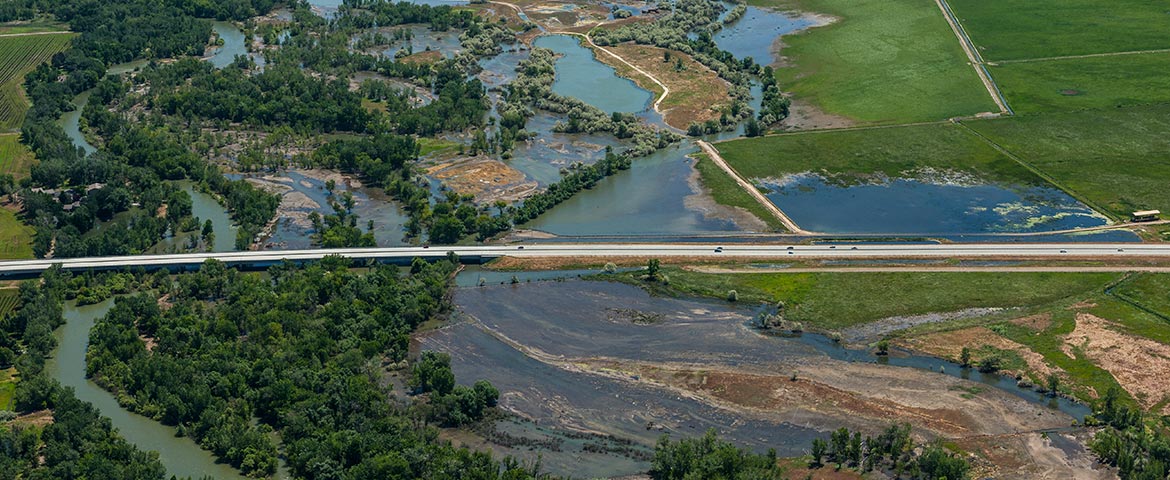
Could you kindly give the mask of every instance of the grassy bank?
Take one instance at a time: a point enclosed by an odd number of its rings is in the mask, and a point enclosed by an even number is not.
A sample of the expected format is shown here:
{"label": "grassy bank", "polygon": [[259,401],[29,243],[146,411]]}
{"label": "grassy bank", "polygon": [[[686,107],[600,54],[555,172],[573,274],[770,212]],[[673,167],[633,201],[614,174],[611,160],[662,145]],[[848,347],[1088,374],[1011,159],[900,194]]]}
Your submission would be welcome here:
{"label": "grassy bank", "polygon": [[746,178],[764,178],[809,171],[820,173],[845,183],[872,176],[901,177],[924,168],[963,171],[989,181],[1017,184],[1040,184],[1042,180],[961,127],[949,124],[930,124],[876,129],[797,134],[755,138],[718,143],[716,147],[727,161]]}
{"label": "grassy bank", "polygon": [[755,2],[759,5],[827,14],[838,18],[835,23],[784,38],[784,68],[777,69],[777,77],[782,88],[832,114],[845,116],[862,123],[898,123],[939,120],[950,117],[998,110],[966,59],[958,41],[933,0],[775,0]]}
{"label": "grassy bank", "polygon": [[753,197],[744,191],[742,187],[725,172],[711,161],[706,155],[694,155],[697,159],[695,167],[699,174],[702,184],[710,193],[713,199],[719,204],[746,210],[754,216],[767,224],[770,229],[781,232],[786,231],[783,224]]}
{"label": "grassy bank", "polygon": [[1020,114],[1051,111],[1065,111],[1108,108],[1170,102],[1170,59],[1170,53],[1157,53],[1068,59],[1006,64],[989,68],[1000,88],[1015,111]]}
{"label": "grassy bank", "polygon": [[1105,2],[1094,0],[1064,0],[1057,2],[1039,2],[1032,0],[949,0],[950,5],[987,61],[1170,48],[1170,19],[1165,2],[1153,2],[1146,0],[1116,0]]}
{"label": "grassy bank", "polygon": [[1093,293],[1120,275],[1109,273],[998,273],[994,272],[944,273],[903,272],[889,273],[769,273],[709,274],[674,268],[663,268],[670,285],[643,282],[640,278],[645,272],[633,272],[620,275],[625,281],[646,286],[661,293],[726,298],[730,290],[735,290],[741,303],[784,301],[788,305],[787,318],[805,323],[806,329],[837,330],[889,317],[955,311],[978,307],[1028,308]]}
{"label": "grassy bank", "polygon": [[1166,189],[1166,179],[1170,177],[1170,142],[1166,142],[1166,132],[1170,131],[1170,104],[1084,112],[1021,116],[994,120],[965,122],[968,126],[1053,177],[1057,182],[1120,217],[1127,217],[1132,211],[1150,208],[1170,211],[1170,189]]}

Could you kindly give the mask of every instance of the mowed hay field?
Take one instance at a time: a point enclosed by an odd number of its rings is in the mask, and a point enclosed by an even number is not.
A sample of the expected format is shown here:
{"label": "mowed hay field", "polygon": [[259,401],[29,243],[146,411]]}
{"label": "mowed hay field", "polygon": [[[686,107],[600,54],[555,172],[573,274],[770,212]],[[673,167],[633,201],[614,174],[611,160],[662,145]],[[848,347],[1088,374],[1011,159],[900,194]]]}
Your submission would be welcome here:
{"label": "mowed hay field", "polygon": [[1161,0],[1070,0],[1048,1],[1024,0],[948,0],[951,7],[986,61],[992,62],[1007,60],[1106,53],[1170,48],[1170,5]]}
{"label": "mowed hay field", "polygon": [[835,23],[783,37],[782,60],[776,74],[782,89],[828,113],[843,116],[863,124],[882,124],[940,120],[951,117],[998,111],[971,65],[934,0],[755,0],[753,4],[835,16]]}
{"label": "mowed hay field", "polygon": [[68,33],[59,34],[29,35],[0,37],[0,132],[13,130],[19,128],[29,105],[22,92],[23,76],[40,64],[48,60],[52,55],[65,49],[74,34]]}
{"label": "mowed hay field", "polygon": [[1014,110],[1019,114],[1109,108],[1170,102],[1170,52],[1160,53],[1073,58],[1003,64],[989,67],[991,73]]}
{"label": "mowed hay field", "polygon": [[1170,212],[1170,119],[1170,104],[1094,111],[1028,115],[992,120],[963,122],[968,126],[1047,174],[1064,187],[1072,190],[1118,217],[1127,218],[1133,210],[1156,209]]}
{"label": "mowed hay field", "polygon": [[950,124],[928,124],[869,129],[798,133],[722,142],[715,145],[727,162],[746,178],[780,177],[786,174],[814,172],[846,184],[874,176],[901,177],[924,168],[965,172],[990,182],[1001,182],[1019,185],[1043,183],[1041,179],[961,126]]}

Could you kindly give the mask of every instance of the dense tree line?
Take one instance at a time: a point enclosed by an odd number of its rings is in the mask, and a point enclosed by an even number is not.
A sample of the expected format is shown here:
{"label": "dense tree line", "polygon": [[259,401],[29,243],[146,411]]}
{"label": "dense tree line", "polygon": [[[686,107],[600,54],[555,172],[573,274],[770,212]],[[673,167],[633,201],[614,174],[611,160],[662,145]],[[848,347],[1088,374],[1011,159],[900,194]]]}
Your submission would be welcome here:
{"label": "dense tree line", "polygon": [[649,477],[655,480],[684,480],[699,479],[722,480],[778,480],[783,478],[777,463],[776,452],[772,449],[765,455],[751,453],[717,438],[713,430],[709,430],[703,437],[673,441],[664,436],[656,446]]}
{"label": "dense tree line", "polygon": [[181,60],[172,66],[162,66],[141,76],[142,82],[149,82],[153,96],[151,103],[160,113],[190,120],[199,119],[222,120],[257,127],[287,125],[301,133],[327,133],[337,131],[366,132],[372,115],[362,106],[360,96],[349,91],[347,83],[341,80],[331,81],[309,77],[299,68],[289,65],[274,65],[259,73],[251,74],[239,68],[216,69],[207,62],[189,58]]}
{"label": "dense tree line", "polygon": [[911,428],[909,424],[893,424],[876,437],[866,436],[863,440],[860,432],[851,432],[844,427],[831,433],[829,440],[814,439],[812,445],[812,461],[810,466],[816,468],[824,466],[826,462],[836,463],[840,467],[854,468],[863,472],[882,471],[896,478],[927,480],[943,479],[958,480],[966,478],[970,468],[966,460],[948,451],[937,442],[918,446],[910,436]]}
{"label": "dense tree line", "polygon": [[430,409],[427,417],[445,426],[455,427],[469,424],[482,419],[487,409],[495,407],[499,396],[499,391],[489,382],[482,380],[478,381],[471,387],[456,384],[454,375],[451,370],[449,354],[443,353],[424,351],[412,367],[410,386],[418,394],[426,394]]}
{"label": "dense tree line", "polygon": [[579,165],[572,169],[557,182],[553,183],[544,191],[533,195],[524,200],[523,204],[515,208],[512,219],[517,224],[525,223],[569,198],[578,191],[591,188],[601,180],[620,171],[628,169],[632,165],[628,156],[614,154],[612,150],[607,147],[605,158],[592,165]]}
{"label": "dense tree line", "polygon": [[[35,227],[34,252],[39,256],[115,255],[142,252],[179,226],[193,223],[178,214],[189,211],[190,198],[162,180],[189,178],[203,183],[225,198],[244,200],[252,212],[243,215],[235,211],[247,244],[274,213],[276,198],[256,190],[245,183],[229,182],[174,138],[166,125],[134,122],[107,110],[104,106],[125,96],[131,86],[114,78],[101,79],[107,62],[158,54],[158,50],[135,47],[137,35],[151,31],[150,48],[174,42],[205,46],[209,30],[189,39],[184,36],[185,21],[166,26],[167,32],[102,27],[93,25],[117,17],[119,25],[160,22],[158,15],[180,16],[195,21],[185,9],[193,2],[170,2],[152,9],[141,2],[47,2],[34,2],[34,6],[65,21],[81,34],[73,48],[56,56],[26,76],[26,90],[33,104],[22,128],[22,139],[36,154],[39,161],[20,194],[24,201],[26,222]],[[69,108],[75,95],[92,88],[93,92],[85,108],[84,120],[106,141],[98,153],[87,156],[66,136],[56,120]],[[162,217],[156,214],[160,206],[177,202],[175,212]],[[69,192],[66,197],[37,192],[43,189]],[[267,213],[266,219],[254,218],[256,212]],[[109,228],[94,228],[101,222],[110,223]],[[225,5],[229,2],[203,2],[207,5]]]}
{"label": "dense tree line", "polygon": [[1127,480],[1164,480],[1170,472],[1170,438],[1163,424],[1147,425],[1140,410],[1123,403],[1118,388],[1111,386],[1096,404],[1093,415],[1086,419],[1086,424],[1105,426],[1094,437],[1090,444],[1090,449],[1097,455],[1100,462],[1117,467],[1120,478]]}
{"label": "dense tree line", "polygon": [[76,398],[72,389],[62,387],[43,373],[44,360],[56,345],[51,331],[63,323],[62,302],[70,279],[68,274],[54,268],[45,272],[42,278],[21,284],[20,306],[15,315],[3,321],[3,349],[22,351],[15,364],[20,375],[13,400],[18,414],[50,409],[53,421],[42,428],[20,422],[0,423],[0,478],[49,479],[162,479],[166,473],[155,454],[141,451],[128,443],[113,430],[109,420],[101,416],[93,406]]}
{"label": "dense tree line", "polygon": [[312,223],[314,228],[314,241],[320,246],[327,248],[376,247],[376,242],[372,232],[372,225],[364,232],[357,226],[358,216],[353,213],[354,199],[350,192],[344,192],[341,196],[341,203],[337,202],[334,198],[330,198],[329,205],[334,212],[322,215],[314,211],[309,214],[309,219]]}
{"label": "dense tree line", "polygon": [[[276,445],[266,433],[277,430],[291,473],[298,478],[532,478],[535,473],[512,462],[499,463],[488,454],[455,448],[436,439],[434,429],[415,422],[415,412],[428,404],[419,400],[413,408],[401,408],[387,400],[388,390],[380,385],[378,375],[382,362],[398,362],[406,359],[410,332],[422,322],[446,309],[447,282],[456,265],[450,261],[414,263],[408,275],[391,266],[374,266],[367,274],[348,270],[346,260],[335,258],[302,268],[287,263],[271,268],[267,277],[241,273],[210,261],[197,272],[181,275],[175,283],[156,285],[168,298],[169,308],[160,308],[154,293],[123,298],[92,330],[89,370],[97,381],[128,399],[128,407],[181,429],[219,457],[251,474],[270,474],[275,467]],[[461,388],[445,382],[431,382],[422,396],[445,412],[439,423],[456,425],[477,418],[499,394],[485,384]],[[139,335],[153,338],[154,348],[148,351]]]}

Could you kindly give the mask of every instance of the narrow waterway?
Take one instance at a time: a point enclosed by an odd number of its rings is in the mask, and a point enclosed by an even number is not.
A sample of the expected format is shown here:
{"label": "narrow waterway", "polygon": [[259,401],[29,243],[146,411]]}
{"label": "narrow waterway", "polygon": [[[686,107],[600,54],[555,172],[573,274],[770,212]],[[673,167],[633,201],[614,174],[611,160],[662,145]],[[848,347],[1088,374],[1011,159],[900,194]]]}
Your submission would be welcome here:
{"label": "narrow waterway", "polygon": [[66,303],[64,310],[65,324],[54,333],[59,345],[45,365],[45,372],[64,386],[72,388],[79,399],[93,404],[103,416],[110,418],[112,425],[131,443],[144,450],[156,451],[168,475],[196,478],[207,476],[218,479],[245,479],[239,473],[228,465],[216,463],[214,457],[188,437],[176,437],[176,430],[153,420],[130,412],[121,407],[114,396],[86,378],[86,355],[90,331],[97,319],[102,318],[113,306],[116,301],[112,298],[97,304],[78,306],[72,301]]}

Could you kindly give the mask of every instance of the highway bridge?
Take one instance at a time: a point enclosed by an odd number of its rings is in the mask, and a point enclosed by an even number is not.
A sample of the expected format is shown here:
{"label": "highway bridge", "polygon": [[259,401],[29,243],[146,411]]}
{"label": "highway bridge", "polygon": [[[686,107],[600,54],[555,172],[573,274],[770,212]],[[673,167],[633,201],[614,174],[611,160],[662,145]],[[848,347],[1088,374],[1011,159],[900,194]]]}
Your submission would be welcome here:
{"label": "highway bridge", "polygon": [[6,261],[0,262],[0,277],[23,278],[36,276],[56,263],[71,271],[94,270],[116,270],[141,267],[150,270],[166,268],[173,271],[198,268],[205,260],[214,259],[240,268],[265,268],[286,260],[296,262],[311,261],[334,255],[361,261],[407,264],[417,257],[431,260],[441,258],[454,251],[465,263],[480,263],[504,256],[536,258],[551,257],[587,258],[599,261],[623,257],[675,257],[716,259],[729,257],[766,259],[882,259],[943,258],[1001,260],[1023,259],[1072,260],[1107,259],[1140,260],[1170,258],[1170,244],[1074,243],[1048,244],[1036,243],[1014,244],[901,244],[845,243],[817,245],[799,244],[704,244],[649,243],[645,244],[541,244],[523,245],[363,248],[259,251],[172,254]]}

